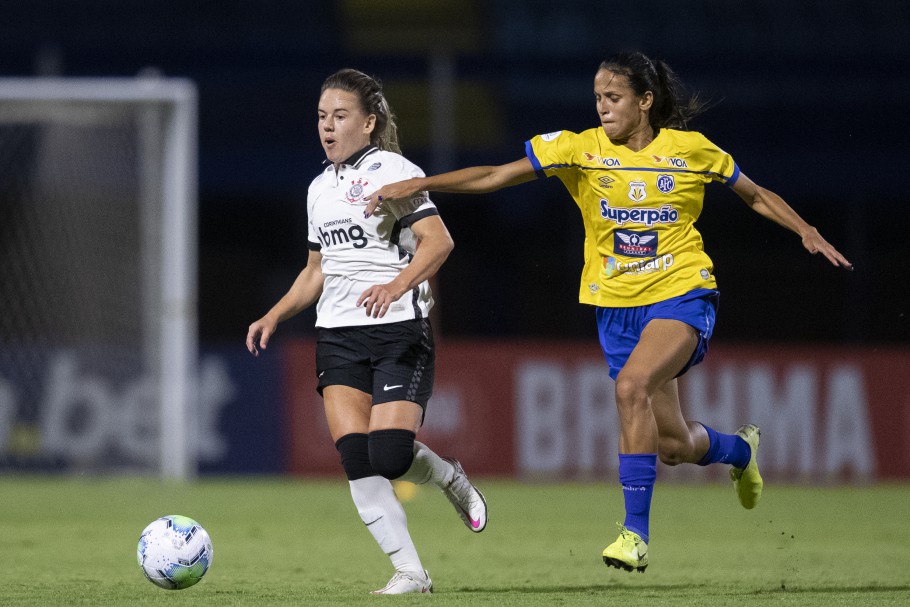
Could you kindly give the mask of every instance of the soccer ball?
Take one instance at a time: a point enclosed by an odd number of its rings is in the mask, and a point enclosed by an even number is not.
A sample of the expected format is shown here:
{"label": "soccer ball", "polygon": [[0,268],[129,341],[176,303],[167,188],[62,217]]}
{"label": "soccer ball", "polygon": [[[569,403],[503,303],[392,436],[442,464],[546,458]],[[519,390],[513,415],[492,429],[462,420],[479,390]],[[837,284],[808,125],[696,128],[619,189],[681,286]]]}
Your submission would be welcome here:
{"label": "soccer ball", "polygon": [[143,530],[138,542],[137,555],[139,565],[147,579],[161,588],[172,590],[184,589],[195,584],[204,576],[211,564],[213,557],[213,547],[209,535],[199,523],[189,517],[178,515],[168,515],[155,520]]}

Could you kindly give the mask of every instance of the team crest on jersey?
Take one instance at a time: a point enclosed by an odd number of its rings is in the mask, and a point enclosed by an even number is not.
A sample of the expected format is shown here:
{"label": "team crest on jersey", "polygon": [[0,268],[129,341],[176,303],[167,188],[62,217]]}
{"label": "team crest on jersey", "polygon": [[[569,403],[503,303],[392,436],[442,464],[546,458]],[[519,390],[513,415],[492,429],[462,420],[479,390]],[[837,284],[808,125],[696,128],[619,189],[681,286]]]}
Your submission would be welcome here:
{"label": "team crest on jersey", "polygon": [[361,203],[364,195],[364,189],[368,184],[368,182],[362,180],[362,178],[358,178],[355,182],[355,180],[351,180],[351,186],[345,194],[346,199],[349,204],[356,204]]}
{"label": "team crest on jersey", "polygon": [[616,230],[614,233],[614,251],[618,254],[630,257],[653,257],[656,255],[658,243],[658,235],[656,231],[646,231]]}
{"label": "team crest on jersey", "polygon": [[634,181],[629,183],[630,188],[629,190],[628,197],[635,202],[642,202],[646,197],[646,184],[642,181]]}
{"label": "team crest on jersey", "polygon": [[673,175],[662,174],[657,176],[657,187],[659,191],[665,194],[669,193],[674,189],[675,185],[675,180]]}
{"label": "team crest on jersey", "polygon": [[371,165],[371,166],[367,168],[367,171],[374,171],[380,168],[381,167],[381,163],[380,162],[376,162]]}
{"label": "team crest on jersey", "polygon": [[541,139],[548,142],[553,140],[560,136],[562,132],[563,131],[555,131],[557,132],[552,132],[544,134],[541,135]]}

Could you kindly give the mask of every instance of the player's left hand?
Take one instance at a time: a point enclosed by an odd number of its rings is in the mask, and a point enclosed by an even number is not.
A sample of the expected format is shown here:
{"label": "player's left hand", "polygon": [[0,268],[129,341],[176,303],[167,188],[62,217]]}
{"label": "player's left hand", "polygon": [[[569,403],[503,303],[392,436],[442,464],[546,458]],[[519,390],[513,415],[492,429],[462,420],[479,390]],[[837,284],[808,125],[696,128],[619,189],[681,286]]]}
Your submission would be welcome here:
{"label": "player's left hand", "polygon": [[841,267],[851,271],[854,269],[853,264],[848,261],[845,257],[823,238],[814,226],[812,229],[802,236],[802,243],[805,249],[814,255],[820,253],[826,257],[834,266]]}
{"label": "player's left hand", "polygon": [[364,217],[367,218],[374,214],[384,201],[410,197],[415,194],[418,190],[414,183],[417,179],[410,179],[385,185],[377,190],[365,196],[364,199],[367,205],[364,211]]}
{"label": "player's left hand", "polygon": [[383,318],[389,308],[401,295],[395,296],[388,285],[373,285],[364,291],[359,298],[357,302],[357,307],[364,307],[367,316],[374,318]]}

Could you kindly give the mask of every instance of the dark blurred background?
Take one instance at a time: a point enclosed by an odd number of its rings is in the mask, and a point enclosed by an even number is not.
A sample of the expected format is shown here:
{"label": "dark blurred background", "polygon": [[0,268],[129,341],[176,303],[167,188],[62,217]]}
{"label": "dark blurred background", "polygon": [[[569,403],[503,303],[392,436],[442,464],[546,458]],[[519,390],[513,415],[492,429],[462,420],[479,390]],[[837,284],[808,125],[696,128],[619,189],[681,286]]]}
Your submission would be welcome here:
{"label": "dark blurred background", "polygon": [[[132,76],[149,69],[195,80],[200,93],[200,329],[204,342],[241,342],[248,326],[285,292],[306,260],[305,190],[324,160],[316,133],[315,108],[322,79],[340,67],[356,67],[380,78],[398,118],[404,154],[430,173],[476,164],[501,164],[523,156],[523,142],[536,134],[562,129],[578,131],[597,126],[591,83],[599,62],[620,50],[639,50],[670,63],[690,89],[713,104],[693,125],[733,156],[747,176],[780,194],[857,266],[850,274],[805,253],[797,237],[756,215],[721,185],[709,187],[699,228],[714,262],[723,297],[716,339],[731,342],[802,341],[877,344],[910,342],[906,180],[903,176],[910,95],[910,5],[903,2],[802,1],[727,2],[710,0],[631,2],[480,0],[239,0],[195,1],[109,0],[0,0],[0,75]],[[457,246],[438,279],[439,333],[453,337],[593,338],[593,311],[577,303],[583,234],[579,212],[559,181],[550,178],[482,197],[434,195]],[[312,311],[288,322],[283,332],[311,333]],[[451,93],[435,99],[432,82],[444,83],[455,76]]]}

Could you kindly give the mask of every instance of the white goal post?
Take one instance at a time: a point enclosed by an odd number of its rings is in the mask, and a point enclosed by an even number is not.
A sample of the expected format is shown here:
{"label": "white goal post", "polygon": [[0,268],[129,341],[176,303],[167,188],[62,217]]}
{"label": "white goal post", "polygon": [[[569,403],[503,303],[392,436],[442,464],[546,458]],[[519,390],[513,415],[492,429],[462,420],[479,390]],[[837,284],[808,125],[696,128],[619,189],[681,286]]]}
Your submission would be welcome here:
{"label": "white goal post", "polygon": [[[186,479],[197,474],[196,452],[192,446],[198,389],[197,270],[197,90],[191,81],[178,78],[0,78],[0,223],[0,286],[0,316],[24,308],[20,320],[9,320],[0,330],[0,464],[30,468],[37,461],[62,470],[114,470],[158,472],[165,478]],[[74,436],[61,448],[59,436],[68,431]],[[49,420],[48,408],[63,411],[58,419]],[[55,352],[81,351],[71,359]],[[117,321],[127,328],[117,333]],[[36,222],[46,227],[32,231]],[[26,360],[29,349],[38,352]]]}

